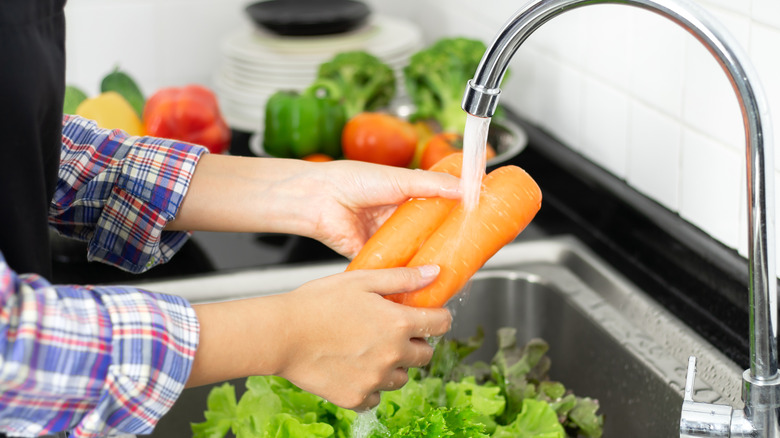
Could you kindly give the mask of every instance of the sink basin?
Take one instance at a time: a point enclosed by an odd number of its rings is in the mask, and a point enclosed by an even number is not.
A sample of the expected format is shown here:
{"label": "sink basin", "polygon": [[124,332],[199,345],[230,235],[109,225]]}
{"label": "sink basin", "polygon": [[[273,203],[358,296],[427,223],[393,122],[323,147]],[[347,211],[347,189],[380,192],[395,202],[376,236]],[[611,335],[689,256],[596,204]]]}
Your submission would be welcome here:
{"label": "sink basin", "polygon": [[[493,334],[500,326],[516,327],[520,343],[538,336],[550,343],[551,377],[581,395],[598,399],[605,418],[605,437],[625,436],[642,437],[674,436],[678,434],[687,359],[689,355],[697,355],[699,366],[695,390],[696,401],[720,403],[740,407],[741,369],[624,279],[574,238],[562,237],[533,241],[512,243],[495,255],[474,277],[464,292],[448,304],[455,316],[450,336],[463,337],[474,335],[478,325],[486,329],[485,345],[473,355],[475,359],[489,360],[497,348]],[[144,283],[145,288],[182,295],[194,302],[200,302],[286,292],[308,280],[343,271],[343,262],[238,272],[180,281]],[[152,436],[179,436],[189,432],[189,422],[202,422],[209,386],[187,389],[174,407],[160,422]],[[232,382],[239,392],[244,386],[240,379]],[[223,296],[214,296],[216,290],[226,291]]]}

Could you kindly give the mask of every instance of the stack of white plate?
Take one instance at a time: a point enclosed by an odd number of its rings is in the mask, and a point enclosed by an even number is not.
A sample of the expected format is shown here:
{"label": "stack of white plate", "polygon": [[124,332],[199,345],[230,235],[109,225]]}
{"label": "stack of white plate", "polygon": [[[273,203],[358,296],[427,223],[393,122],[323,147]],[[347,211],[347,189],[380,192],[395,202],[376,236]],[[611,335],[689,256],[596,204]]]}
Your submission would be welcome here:
{"label": "stack of white plate", "polygon": [[347,33],[311,37],[276,35],[254,26],[243,28],[227,36],[222,45],[222,64],[215,76],[215,88],[224,117],[232,128],[243,131],[256,133],[262,131],[265,103],[271,94],[279,90],[302,90],[309,86],[315,78],[320,64],[327,61],[341,51],[364,50],[378,57],[396,71],[398,95],[403,95],[403,83],[402,70],[411,55],[422,48],[423,40],[420,28],[408,21],[387,16],[375,15],[363,26]]}

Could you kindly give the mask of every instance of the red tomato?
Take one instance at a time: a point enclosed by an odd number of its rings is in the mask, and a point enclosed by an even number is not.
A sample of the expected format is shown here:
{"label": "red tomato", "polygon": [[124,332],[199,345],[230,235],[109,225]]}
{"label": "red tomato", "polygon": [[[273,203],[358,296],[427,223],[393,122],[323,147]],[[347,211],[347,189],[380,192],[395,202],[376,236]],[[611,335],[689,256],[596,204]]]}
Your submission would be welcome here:
{"label": "red tomato", "polygon": [[[463,135],[450,132],[444,132],[435,135],[429,139],[424,148],[420,161],[420,168],[427,170],[428,169],[446,156],[457,152],[461,152],[463,147]],[[496,153],[494,148],[490,144],[486,144],[486,159],[488,160],[495,157]]]}
{"label": "red tomato", "polygon": [[326,154],[322,153],[313,153],[302,158],[303,160],[313,162],[324,162],[333,161],[334,159],[330,156]]}
{"label": "red tomato", "polygon": [[412,124],[400,118],[389,114],[376,112],[364,112],[353,117],[346,124],[342,132],[342,147],[345,158],[349,159],[402,167],[408,166],[414,157],[417,141],[417,133]]}
{"label": "red tomato", "polygon": [[462,150],[462,135],[447,132],[437,134],[430,138],[425,147],[420,160],[420,167],[426,170],[446,156],[458,152]]}

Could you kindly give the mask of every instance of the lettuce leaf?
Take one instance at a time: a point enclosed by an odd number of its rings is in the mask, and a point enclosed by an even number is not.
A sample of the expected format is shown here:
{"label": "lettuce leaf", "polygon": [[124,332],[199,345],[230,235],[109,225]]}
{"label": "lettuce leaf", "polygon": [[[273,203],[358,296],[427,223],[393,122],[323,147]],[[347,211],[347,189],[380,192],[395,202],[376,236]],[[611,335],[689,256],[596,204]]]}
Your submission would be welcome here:
{"label": "lettuce leaf", "polygon": [[601,438],[603,431],[603,427],[604,417],[598,413],[599,406],[598,401],[586,397],[577,399],[576,405],[572,409],[568,416],[568,420],[566,426],[573,429],[578,430],[580,435],[593,438]]}
{"label": "lettuce leaf", "polygon": [[221,385],[213,388],[209,393],[207,400],[207,410],[204,414],[206,421],[199,423],[193,423],[191,426],[194,438],[221,438],[225,436],[230,429],[236,414],[237,406],[235,392],[235,388],[230,383],[225,383]]}
{"label": "lettuce leaf", "polygon": [[350,426],[356,414],[328,403],[318,396],[302,391],[284,379],[278,377],[254,376],[248,378],[246,382],[247,390],[236,404],[233,385],[225,384],[212,390],[207,401],[208,410],[204,414],[206,422],[191,424],[194,438],[209,438],[224,437],[230,429],[237,438],[255,438],[259,437],[290,438],[351,436]]}
{"label": "lettuce leaf", "polygon": [[457,438],[486,438],[490,436],[484,433],[486,427],[475,419],[476,413],[468,408],[459,409],[457,408],[440,407],[430,410],[423,416],[414,419],[411,423],[392,431],[389,438],[407,438],[411,437],[428,438],[450,437]]}
{"label": "lettuce leaf", "polygon": [[425,416],[429,411],[443,403],[443,383],[441,379],[432,377],[418,380],[411,378],[401,389],[383,393],[376,412],[377,418],[391,430],[408,424],[420,417]]}
{"label": "lettuce leaf", "polygon": [[506,400],[501,394],[501,388],[491,384],[487,385],[478,385],[473,376],[463,378],[460,382],[448,382],[445,387],[447,399],[447,406],[462,409],[470,408],[474,410],[476,416],[475,420],[485,425],[488,432],[492,433],[496,428],[497,424],[494,418],[504,412],[506,404]]}
{"label": "lettuce leaf", "polygon": [[353,429],[359,430],[361,438],[414,438],[441,437],[466,438],[497,437],[562,438],[566,436],[600,438],[603,432],[603,419],[596,400],[574,396],[562,383],[549,380],[550,361],[546,354],[549,347],[542,339],[532,339],[523,346],[518,345],[515,328],[504,328],[497,331],[498,349],[490,362],[467,362],[468,356],[483,346],[484,334],[480,327],[475,336],[462,340],[441,340],[436,346],[433,358],[427,367],[410,369],[408,383],[399,390],[383,393],[380,403],[372,413],[375,418],[336,406],[315,395],[303,391],[284,379],[270,376],[249,377],[246,381],[246,391],[237,402],[234,387],[227,383],[213,388],[208,398],[204,422],[191,424],[194,438],[222,438],[230,431],[238,438],[290,438],[319,437],[353,438]]}
{"label": "lettuce leaf", "polygon": [[536,438],[565,438],[566,434],[564,428],[558,421],[557,415],[548,403],[541,401],[530,399],[525,399],[522,403],[522,407],[521,411],[513,422],[506,426],[499,426],[496,431],[492,436],[495,438],[513,438],[517,437]]}
{"label": "lettuce leaf", "polygon": [[476,412],[468,407],[460,409],[440,406],[429,410],[423,415],[415,418],[406,424],[399,424],[383,433],[379,432],[370,436],[370,438],[407,438],[411,437],[428,438],[448,437],[461,438],[486,438],[491,435],[485,433],[485,425],[478,421]]}
{"label": "lettuce leaf", "polygon": [[478,326],[476,335],[463,339],[441,339],[435,347],[433,356],[429,363],[423,370],[423,375],[442,378],[446,381],[459,380],[466,376],[476,376],[480,382],[485,380],[478,377],[483,377],[489,373],[489,367],[485,364],[480,362],[470,365],[463,360],[482,346],[484,339],[484,330]]}

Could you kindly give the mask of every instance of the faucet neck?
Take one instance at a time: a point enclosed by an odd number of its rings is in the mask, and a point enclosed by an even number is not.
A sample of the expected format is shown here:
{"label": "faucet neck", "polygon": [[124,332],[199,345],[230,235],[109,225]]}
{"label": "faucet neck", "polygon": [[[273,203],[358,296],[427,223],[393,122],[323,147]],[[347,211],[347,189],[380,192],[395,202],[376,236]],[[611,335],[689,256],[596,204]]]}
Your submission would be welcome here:
{"label": "faucet neck", "polygon": [[749,376],[756,380],[773,380],[778,373],[776,282],[774,219],[774,162],[769,111],[761,85],[749,59],[729,33],[704,10],[690,0],[532,0],[524,5],[504,26],[487,49],[472,79],[467,85],[462,104],[467,113],[481,117],[491,117],[495,111],[500,93],[500,84],[511,59],[520,46],[534,31],[553,18],[569,10],[592,4],[623,4],[648,10],[674,21],[703,43],[718,61],[734,88],[742,112],[746,137],[746,167],[748,208],[749,294],[751,359]]}

